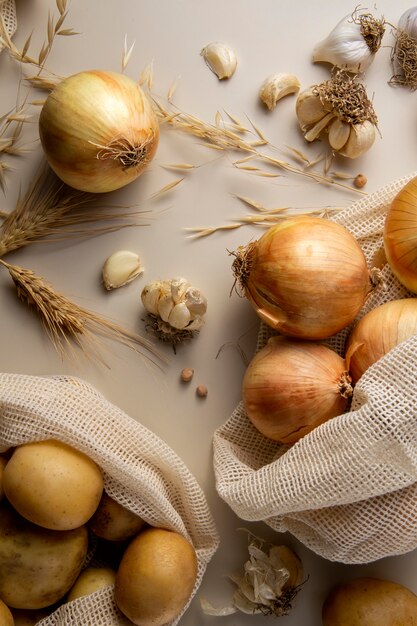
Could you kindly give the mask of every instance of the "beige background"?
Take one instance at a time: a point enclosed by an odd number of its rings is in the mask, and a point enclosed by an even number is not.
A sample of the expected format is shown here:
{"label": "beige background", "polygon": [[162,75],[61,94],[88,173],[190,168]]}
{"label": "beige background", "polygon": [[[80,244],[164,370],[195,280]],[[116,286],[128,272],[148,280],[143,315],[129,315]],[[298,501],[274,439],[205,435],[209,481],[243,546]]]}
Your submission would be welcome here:
{"label": "beige background", "polygon": [[[308,579],[291,615],[281,620],[283,626],[300,625],[319,626],[322,602],[333,583],[359,575],[381,576],[401,582],[417,592],[417,555],[412,553],[365,566],[344,566],[323,561],[289,536],[278,536],[262,524],[247,524],[236,518],[216,494],[212,466],[212,434],[226,420],[240,398],[240,386],[245,366],[236,344],[251,358],[255,345],[258,321],[248,304],[231,291],[233,281],[229,251],[259,235],[261,231],[248,227],[219,233],[197,241],[187,239],[185,227],[220,226],[248,212],[234,194],[248,196],[267,206],[317,207],[346,205],[357,199],[359,194],[313,183],[303,176],[283,175],[277,178],[262,178],[233,168],[234,155],[222,155],[199,145],[197,141],[163,129],[157,157],[140,180],[110,197],[111,202],[137,204],[154,212],[149,224],[89,240],[35,245],[9,256],[9,261],[33,269],[81,305],[117,320],[127,327],[144,333],[139,293],[147,280],[183,275],[204,291],[209,303],[206,326],[194,341],[180,348],[175,356],[168,347],[163,348],[170,360],[163,374],[149,367],[140,357],[117,345],[109,345],[108,369],[92,364],[79,355],[76,360],[59,359],[35,317],[17,302],[6,271],[0,272],[1,311],[0,340],[0,371],[34,374],[70,373],[85,378],[105,394],[107,398],[162,437],[184,460],[205,491],[221,536],[221,547],[209,566],[199,593],[217,605],[227,603],[233,589],[226,576],[239,570],[246,558],[246,537],[236,530],[243,525],[262,537],[292,545],[302,558]],[[247,122],[247,116],[261,128],[282,158],[289,158],[287,146],[300,149],[312,156],[321,152],[321,145],[306,146],[298,129],[294,113],[294,97],[285,98],[271,114],[259,105],[257,93],[262,80],[272,72],[292,72],[298,76],[304,88],[328,78],[329,66],[311,64],[312,46],[326,35],[341,17],[355,9],[346,0],[334,2],[215,0],[209,3],[198,0],[95,0],[72,0],[66,25],[81,33],[76,37],[58,39],[46,66],[63,77],[83,69],[99,68],[120,71],[124,38],[136,45],[125,73],[136,79],[148,63],[154,62],[154,91],[163,97],[176,79],[175,105],[210,122],[218,111],[227,111]],[[362,171],[368,178],[367,193],[417,169],[417,94],[389,86],[392,33],[388,26],[383,46],[364,79],[379,118],[380,136],[367,154],[354,162],[336,161],[333,168],[353,175]],[[106,256],[123,247],[140,253],[146,273],[128,287],[107,294],[101,284],[101,268]],[[0,209],[12,209],[19,193],[31,181],[40,158],[35,109],[33,122],[23,134],[28,156],[8,160],[13,167]],[[56,11],[52,0],[19,0],[16,44],[21,46],[33,29],[32,49],[37,52],[45,36],[48,10]],[[235,48],[239,61],[237,72],[230,81],[218,82],[199,54],[202,47],[213,40],[223,40]],[[0,56],[0,114],[15,104],[22,71],[4,52]],[[181,175],[160,166],[180,161],[198,165],[174,191],[150,201],[151,194]],[[387,0],[379,2],[373,12],[394,24],[409,4],[402,0],[394,5]],[[210,625],[216,619],[202,615],[197,596],[180,623],[185,626]],[[234,615],[222,619],[225,626],[263,623],[264,617]],[[179,376],[182,367],[194,367],[196,376],[189,386],[180,385]],[[197,399],[194,390],[198,383],[206,384],[210,392],[205,400]]]}

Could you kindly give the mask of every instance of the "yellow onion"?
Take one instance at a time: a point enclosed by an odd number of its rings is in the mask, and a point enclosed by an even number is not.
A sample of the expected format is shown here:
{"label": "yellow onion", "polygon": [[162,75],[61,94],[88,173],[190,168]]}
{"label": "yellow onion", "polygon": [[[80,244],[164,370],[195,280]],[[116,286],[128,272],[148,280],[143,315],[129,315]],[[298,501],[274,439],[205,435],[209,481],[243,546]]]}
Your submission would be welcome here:
{"label": "yellow onion", "polygon": [[64,80],[51,92],[42,108],[39,121],[40,138],[49,165],[64,182],[79,190],[96,193],[112,191],[128,184],[139,176],[148,162],[153,158],[158,144],[159,134],[159,125],[148,98],[137,83],[125,75],[107,71],[93,70],[75,74]]}
{"label": "yellow onion", "polygon": [[353,382],[356,383],[368,368],[399,344],[417,333],[417,299],[411,298],[405,298],[391,301],[377,307],[366,314],[357,324],[350,335],[346,347],[346,359]]}
{"label": "yellow onion", "polygon": [[354,237],[342,226],[323,218],[307,216],[286,219],[272,227],[258,240],[238,249],[234,254],[233,271],[247,297],[263,322],[284,334],[307,339],[321,339],[331,336],[351,323],[363,305],[366,298],[373,288],[363,252]]}
{"label": "yellow onion", "polygon": [[384,226],[384,243],[385,253],[389,264],[394,274],[403,285],[412,292],[417,293],[417,177],[409,181],[395,197],[388,210]]}
{"label": "yellow onion", "polygon": [[246,370],[243,381],[243,400],[246,412],[253,425],[265,436],[285,444],[293,444],[320,424],[344,412],[352,392],[351,380],[346,368],[344,359],[331,349],[323,344],[278,336],[273,336],[267,343],[254,357]]}

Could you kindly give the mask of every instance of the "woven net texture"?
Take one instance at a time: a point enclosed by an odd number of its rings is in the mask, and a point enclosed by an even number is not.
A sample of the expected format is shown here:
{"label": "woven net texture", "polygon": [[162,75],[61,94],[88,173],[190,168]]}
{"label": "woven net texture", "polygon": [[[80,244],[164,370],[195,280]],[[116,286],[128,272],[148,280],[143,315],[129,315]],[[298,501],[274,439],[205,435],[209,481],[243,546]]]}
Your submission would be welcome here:
{"label": "woven net texture", "polygon": [[[9,37],[12,37],[16,31],[17,27],[17,20],[16,11],[15,0],[0,0],[0,16],[4,24],[5,30]],[[0,52],[4,47],[0,40]]]}
{"label": "woven net texture", "polygon": [[[240,518],[250,521],[263,521],[277,531],[291,533],[314,552],[329,560],[347,563],[368,563],[384,557],[402,554],[417,548],[417,335],[395,348],[367,370],[356,385],[351,406],[348,412],[319,426],[290,448],[266,438],[251,425],[241,401],[227,421],[214,433],[214,467],[218,494],[225,500]],[[360,243],[371,269],[374,256],[383,246],[383,228],[386,212],[392,200],[414,174],[396,181],[342,210],[333,219],[350,230]],[[377,288],[352,325],[325,342],[342,356],[347,337],[354,323],[368,311],[387,301],[412,296],[393,275],[387,264],[383,269],[384,288]],[[261,323],[257,348],[263,347],[273,332]]]}
{"label": "woven net texture", "polygon": [[[60,376],[42,377],[2,373],[0,377],[0,451],[28,442],[52,438],[60,440],[85,453],[102,468],[104,479],[104,488],[108,495],[155,527],[163,527],[180,533],[192,543],[196,551],[198,562],[198,575],[191,599],[198,589],[207,565],[218,547],[218,534],[204,495],[196,480],[181,460],[166,443],[145,427],[105,399],[95,388],[78,378]],[[109,586],[88,596],[63,604],[48,617],[39,622],[43,626],[107,626],[131,624],[118,610],[113,600],[113,587]],[[180,616],[171,625],[178,623]]]}

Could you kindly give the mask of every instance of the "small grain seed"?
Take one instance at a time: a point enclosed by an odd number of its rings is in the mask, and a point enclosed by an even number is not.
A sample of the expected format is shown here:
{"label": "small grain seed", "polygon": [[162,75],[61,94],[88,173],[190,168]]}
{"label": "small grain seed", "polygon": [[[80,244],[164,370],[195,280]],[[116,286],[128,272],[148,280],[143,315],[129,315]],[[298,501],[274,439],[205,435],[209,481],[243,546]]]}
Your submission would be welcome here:
{"label": "small grain seed", "polygon": [[193,377],[194,373],[194,369],[190,368],[184,368],[181,372],[181,380],[184,382],[190,382]]}
{"label": "small grain seed", "polygon": [[201,384],[202,385],[198,385],[196,389],[196,393],[199,397],[203,398],[207,396],[208,394],[208,390],[206,386]]}
{"label": "small grain seed", "polygon": [[353,183],[355,187],[359,189],[364,187],[365,186],[367,182],[367,178],[366,176],[362,174],[358,174],[354,179]]}

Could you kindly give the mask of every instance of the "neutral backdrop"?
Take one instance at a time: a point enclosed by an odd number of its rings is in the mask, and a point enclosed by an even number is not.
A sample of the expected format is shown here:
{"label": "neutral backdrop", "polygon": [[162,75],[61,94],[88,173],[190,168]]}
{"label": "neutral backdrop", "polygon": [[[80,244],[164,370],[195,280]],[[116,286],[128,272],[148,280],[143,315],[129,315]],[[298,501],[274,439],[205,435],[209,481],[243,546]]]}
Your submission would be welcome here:
{"label": "neutral backdrop", "polygon": [[[8,257],[9,261],[34,270],[79,304],[107,316],[140,333],[145,333],[140,293],[146,281],[183,275],[202,290],[209,302],[206,324],[199,336],[173,353],[169,346],[159,346],[170,360],[163,373],[149,367],[144,359],[117,344],[107,344],[108,369],[90,362],[80,354],[73,360],[58,356],[35,316],[18,302],[6,271],[0,272],[1,315],[0,334],[0,371],[30,374],[71,374],[87,379],[125,412],[154,431],[180,455],[204,490],[221,537],[220,548],[210,563],[199,592],[181,621],[182,626],[211,625],[218,619],[202,614],[198,595],[203,595],[218,607],[228,603],[233,589],[227,576],[240,571],[247,556],[246,536],[237,529],[243,526],[270,541],[292,545],[303,561],[307,580],[289,616],[281,619],[282,626],[320,626],[322,601],[335,583],[361,575],[378,576],[401,582],[417,593],[417,552],[361,566],[348,566],[324,561],[288,535],[278,535],[263,524],[249,524],[238,519],[216,493],[212,462],[212,437],[215,429],[225,422],[240,399],[245,362],[254,352],[259,322],[248,303],[233,292],[230,251],[260,235],[260,229],[247,226],[193,241],[185,228],[226,225],[249,211],[235,196],[247,196],[267,206],[320,207],[347,206],[358,198],[357,192],[317,184],[298,174],[264,178],[233,167],[237,155],[221,154],[202,146],[197,140],[163,128],[158,154],[143,176],[127,188],[111,195],[110,202],[137,205],[153,212],[148,224],[88,240],[33,245]],[[329,77],[329,66],[311,63],[311,49],[341,18],[356,8],[345,0],[323,1],[257,0],[136,0],[71,0],[66,26],[80,33],[75,37],[58,37],[46,66],[61,76],[92,68],[120,71],[125,35],[129,46],[136,43],[125,73],[136,79],[151,61],[154,66],[154,92],[164,98],[175,81],[174,105],[212,123],[218,110],[226,120],[228,112],[249,124],[251,119],[269,139],[279,157],[292,159],[291,147],[315,157],[323,150],[322,144],[307,146],[300,133],[294,113],[295,96],[285,97],[271,113],[258,103],[258,89],[265,77],[274,72],[296,73],[304,89]],[[390,86],[392,29],[389,25],[381,49],[363,79],[378,116],[380,133],[369,153],[354,161],[336,159],[331,168],[353,175],[360,172],[368,176],[367,193],[417,169],[417,93]],[[6,192],[0,195],[0,209],[10,210],[32,179],[41,157],[37,134],[37,109],[22,138],[28,154],[8,160],[13,169],[8,175]],[[119,290],[107,294],[101,283],[101,268],[108,255],[122,248],[138,252],[146,269],[142,278]],[[31,50],[38,51],[45,37],[49,10],[57,12],[53,0],[17,0],[18,28],[14,41],[20,47],[33,30]],[[199,54],[203,46],[218,39],[234,47],[239,60],[236,73],[230,81],[218,81]],[[0,56],[0,115],[9,110],[24,93],[21,68],[3,52]],[[409,4],[404,0],[380,0],[371,10],[394,26]],[[264,617],[235,615],[222,618],[224,626],[264,624]],[[153,193],[183,175],[185,180],[170,192],[150,200]],[[179,378],[182,367],[193,367],[196,373],[190,386],[181,385]],[[182,162],[201,166],[187,172],[175,172],[162,166]],[[208,396],[203,401],[195,395],[196,384],[208,386]]]}

